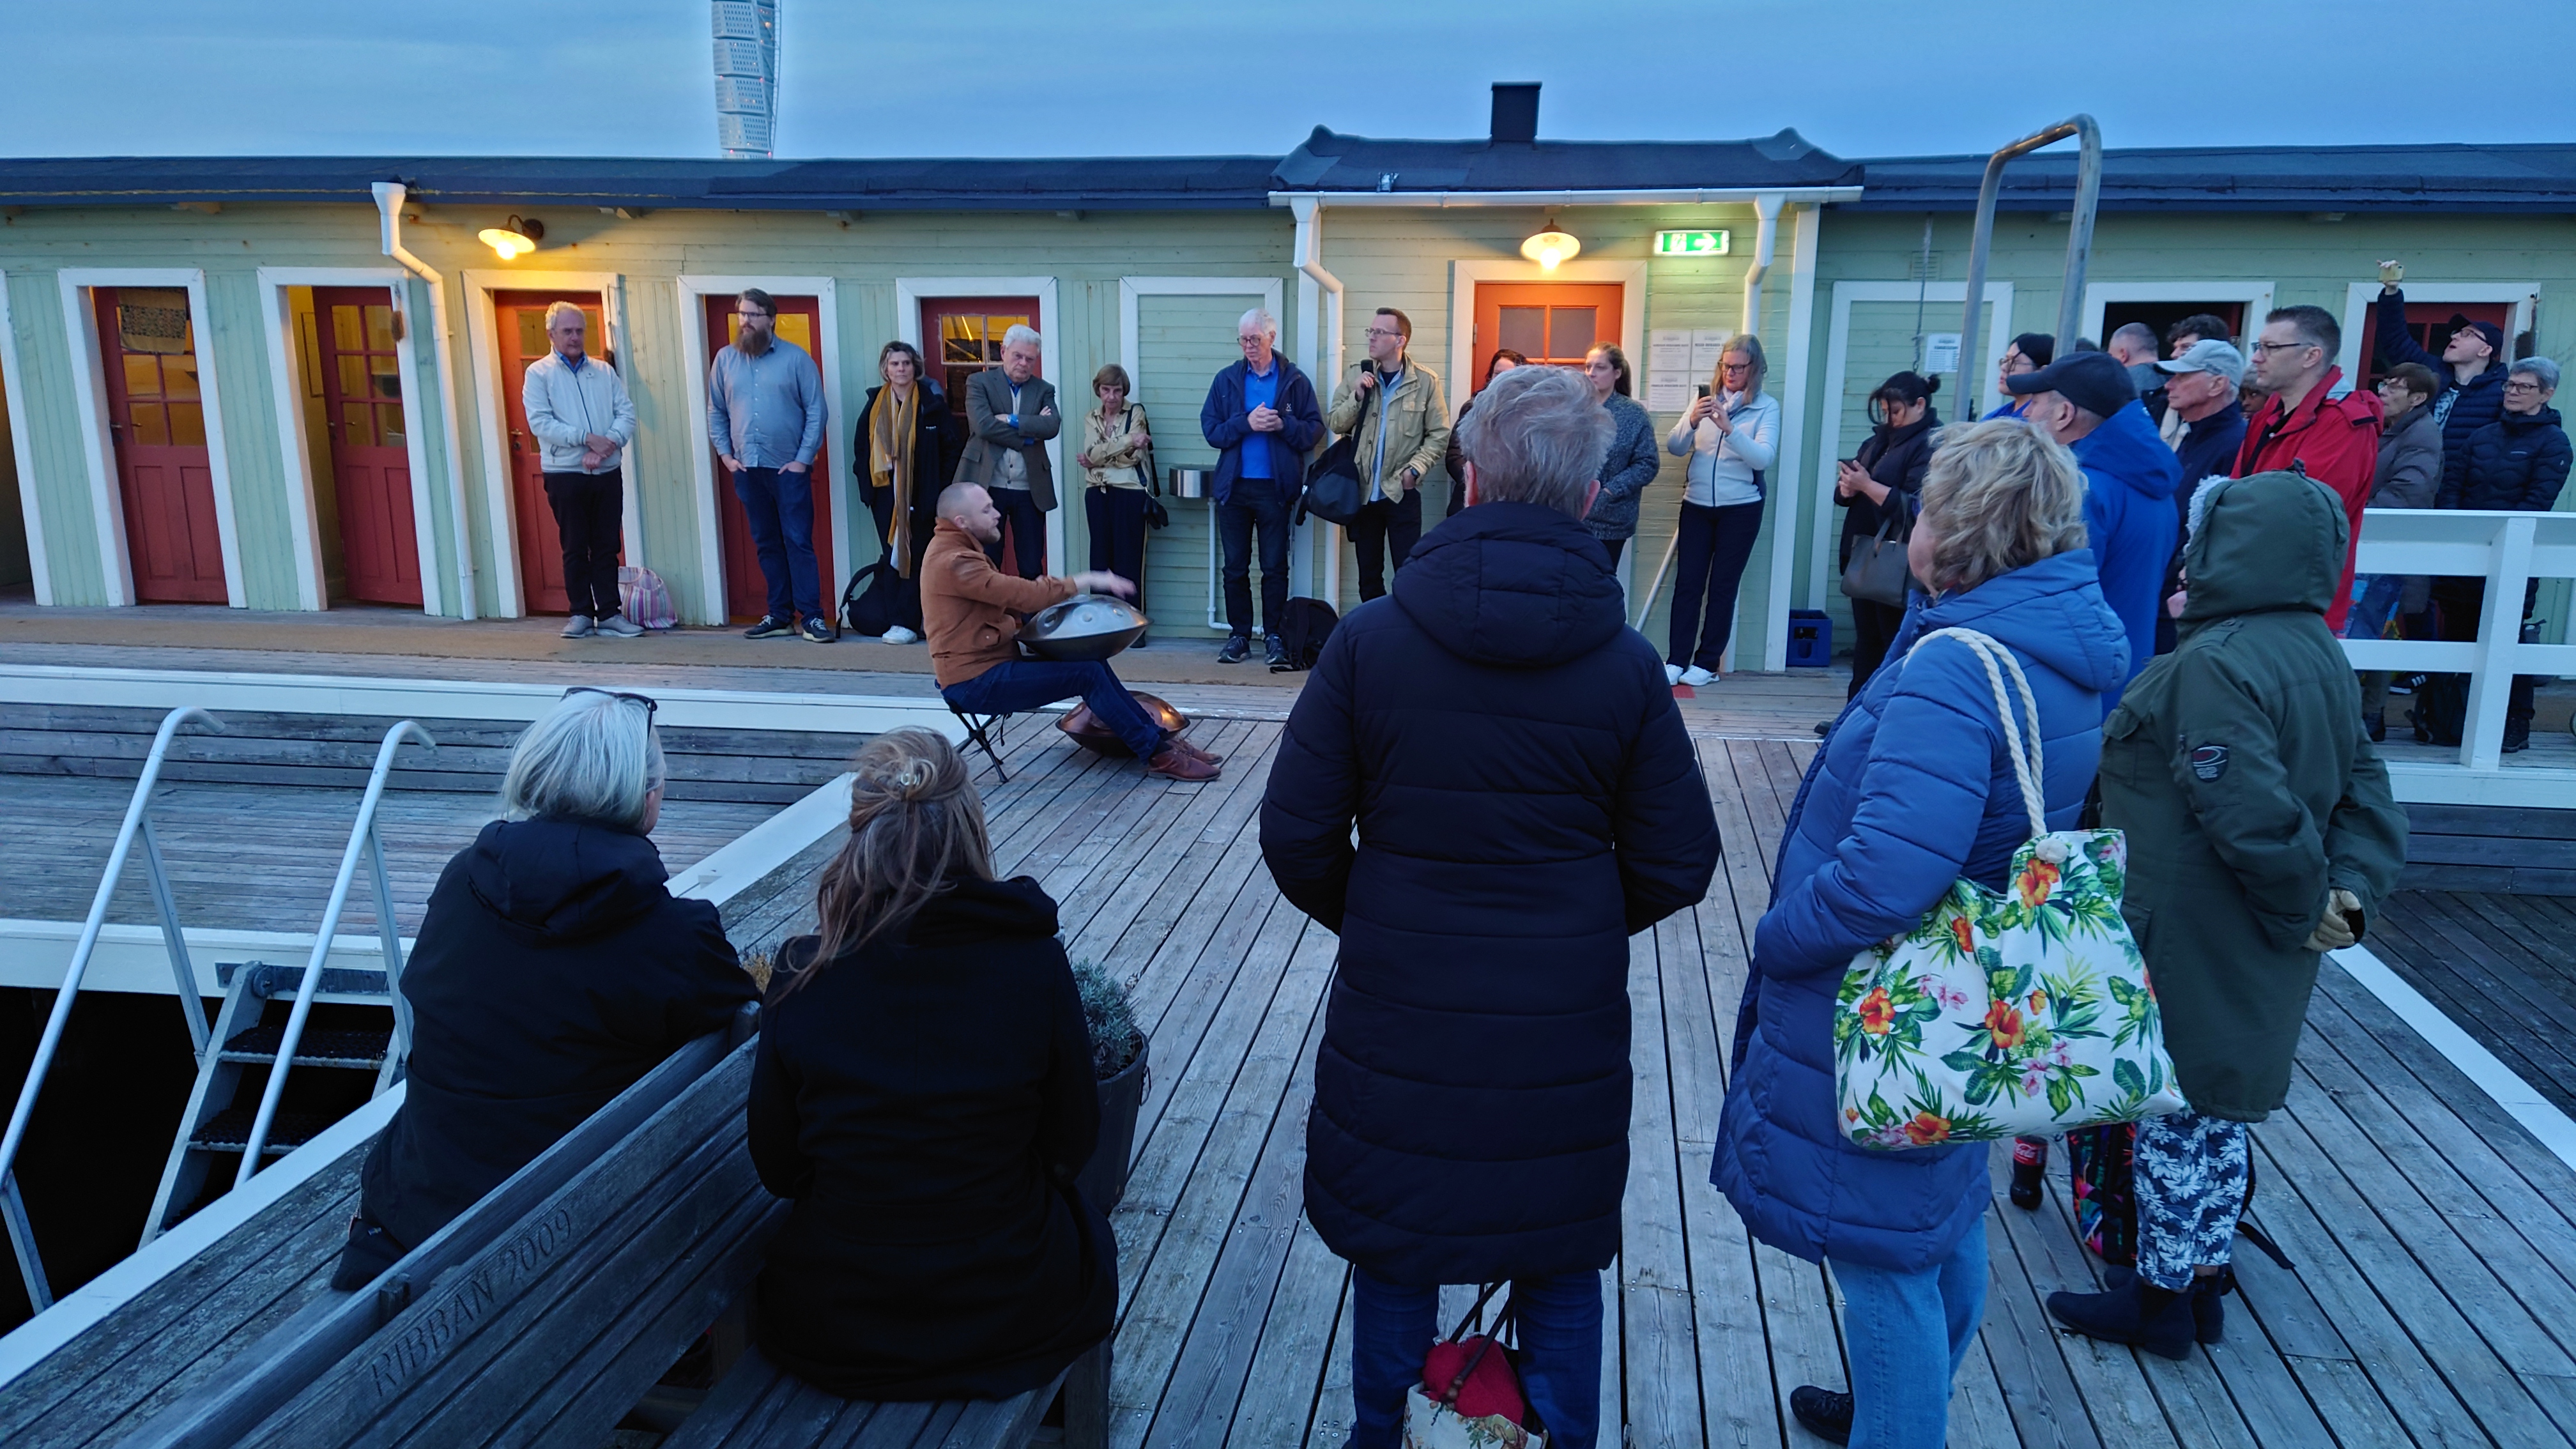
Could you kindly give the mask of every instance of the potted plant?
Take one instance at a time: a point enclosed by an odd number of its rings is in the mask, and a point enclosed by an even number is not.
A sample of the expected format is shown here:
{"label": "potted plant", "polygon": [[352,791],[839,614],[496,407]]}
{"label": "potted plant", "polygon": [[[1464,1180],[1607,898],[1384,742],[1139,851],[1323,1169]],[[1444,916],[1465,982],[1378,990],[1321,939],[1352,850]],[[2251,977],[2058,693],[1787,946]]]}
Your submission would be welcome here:
{"label": "potted plant", "polygon": [[1076,1181],[1086,1200],[1105,1215],[1121,1201],[1134,1145],[1136,1125],[1148,1077],[1148,1040],[1137,1025],[1124,983],[1097,962],[1086,959],[1072,963],[1088,1030],[1100,1106],[1100,1130],[1096,1150]]}

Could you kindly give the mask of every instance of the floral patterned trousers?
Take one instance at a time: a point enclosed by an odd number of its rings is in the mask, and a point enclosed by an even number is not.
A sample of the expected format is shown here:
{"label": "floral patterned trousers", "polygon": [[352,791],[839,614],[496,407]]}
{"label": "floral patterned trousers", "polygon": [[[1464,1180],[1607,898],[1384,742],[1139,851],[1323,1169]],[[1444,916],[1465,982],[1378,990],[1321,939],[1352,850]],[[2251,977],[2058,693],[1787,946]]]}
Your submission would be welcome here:
{"label": "floral patterned trousers", "polygon": [[2248,1194],[2250,1134],[2247,1124],[2188,1111],[2139,1121],[2134,1150],[2134,1190],[2137,1214],[2136,1268],[2141,1281],[2176,1292],[2191,1287],[2196,1267],[2226,1265]]}

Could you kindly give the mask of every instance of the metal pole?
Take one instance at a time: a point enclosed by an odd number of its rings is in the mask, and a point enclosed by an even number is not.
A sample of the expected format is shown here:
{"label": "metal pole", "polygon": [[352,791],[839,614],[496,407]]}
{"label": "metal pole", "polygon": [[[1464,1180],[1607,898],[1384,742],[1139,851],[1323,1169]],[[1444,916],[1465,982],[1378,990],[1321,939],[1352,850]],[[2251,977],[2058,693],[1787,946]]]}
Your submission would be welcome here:
{"label": "metal pole", "polygon": [[[2011,143],[1993,153],[1985,169],[1973,226],[1961,331],[1961,375],[1973,378],[1983,367],[1976,350],[1985,276],[2001,178],[2008,161],[2073,135],[2084,138],[2074,225],[2070,235],[2069,274],[2071,289],[2080,289],[2098,195],[2100,156],[2099,130],[2090,116],[2081,114]],[[2060,348],[2071,346],[2073,323],[2061,320]],[[2069,307],[2080,307],[2080,296],[2071,303],[2061,303],[2061,319],[2077,315]],[[1962,407],[1968,406],[1968,392],[1962,387]]]}
{"label": "metal pole", "polygon": [[388,1071],[380,1080],[398,1079],[408,1055],[413,1023],[410,1007],[402,992],[401,970],[404,962],[392,890],[378,826],[371,820],[368,825],[367,845],[372,873],[381,952],[385,962],[388,993],[396,1025],[388,1047]]}
{"label": "metal pole", "polygon": [[191,957],[183,933],[153,822],[147,809],[140,824],[149,886],[161,924],[167,957],[173,973],[182,1012],[190,1032],[197,1060],[202,1064],[209,1046],[210,1034]]}
{"label": "metal pole", "polygon": [[2057,333],[2062,349],[2082,334],[2084,285],[2098,204],[2101,170],[2101,143],[2098,127],[2090,115],[2080,114],[2069,120],[2077,129],[2080,145],[2076,196],[2070,214],[2070,228]]}

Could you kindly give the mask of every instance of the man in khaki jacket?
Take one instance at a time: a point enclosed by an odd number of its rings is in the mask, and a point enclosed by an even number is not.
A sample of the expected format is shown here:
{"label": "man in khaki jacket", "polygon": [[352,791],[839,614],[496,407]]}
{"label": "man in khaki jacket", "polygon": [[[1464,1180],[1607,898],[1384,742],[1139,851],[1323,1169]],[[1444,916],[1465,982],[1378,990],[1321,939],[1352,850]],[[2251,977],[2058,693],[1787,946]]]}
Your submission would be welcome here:
{"label": "man in khaki jacket", "polygon": [[1385,559],[1391,545],[1393,568],[1401,569],[1422,533],[1419,482],[1444,461],[1452,427],[1439,374],[1409,357],[1410,318],[1395,308],[1378,308],[1365,334],[1369,356],[1351,369],[1337,389],[1325,421],[1333,433],[1349,435],[1357,428],[1357,460],[1368,500],[1348,528],[1358,559],[1358,587],[1363,602],[1384,594]]}
{"label": "man in khaki jacket", "polygon": [[1022,579],[1001,572],[985,550],[1002,535],[1001,513],[983,485],[963,481],[951,484],[938,498],[936,526],[919,571],[925,632],[943,699],[960,710],[977,714],[1008,714],[1079,695],[1097,718],[1115,730],[1151,774],[1190,782],[1217,778],[1219,760],[1162,729],[1102,661],[1054,661],[1019,658],[1015,642],[1025,616],[1086,591],[1132,596],[1133,584],[1106,571]]}

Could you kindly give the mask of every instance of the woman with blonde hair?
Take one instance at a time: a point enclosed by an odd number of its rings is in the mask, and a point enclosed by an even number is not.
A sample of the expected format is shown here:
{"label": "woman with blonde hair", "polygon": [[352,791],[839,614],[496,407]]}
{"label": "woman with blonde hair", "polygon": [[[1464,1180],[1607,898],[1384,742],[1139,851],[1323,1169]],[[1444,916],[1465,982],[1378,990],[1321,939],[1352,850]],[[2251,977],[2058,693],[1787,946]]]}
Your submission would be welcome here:
{"label": "woman with blonde hair", "polygon": [[1742,335],[1726,343],[1707,387],[1676,424],[1666,442],[1666,451],[1688,459],[1685,494],[1677,524],[1675,586],[1671,605],[1666,675],[1669,682],[1697,687],[1715,682],[1732,633],[1737,592],[1762,522],[1766,493],[1766,471],[1775,462],[1781,413],[1777,402],[1764,391],[1768,361],[1758,337]]}
{"label": "woman with blonde hair", "polygon": [[1030,878],[995,881],[982,805],[958,752],[938,734],[906,728],[872,739],[854,759],[849,839],[824,872],[818,895],[819,932],[784,944],[769,989],[749,1097],[750,1150],[764,1184],[795,1205],[760,1277],[755,1322],[760,1347],[779,1365],[831,1394],[885,1401],[1005,1398],[1046,1385],[1112,1331],[1117,1289],[1116,1246],[1106,1221],[1074,1188],[1098,1138],[1098,1105],[1085,1018],[1058,931],[1056,906]]}
{"label": "woman with blonde hair", "polygon": [[1857,951],[1909,930],[1964,877],[1996,890],[2031,828],[1987,670],[1973,647],[1938,630],[1978,631],[2003,645],[2027,677],[2044,747],[2041,808],[2052,830],[2074,825],[2101,755],[2101,694],[2127,681],[2128,634],[2104,601],[2086,540],[2083,479],[2067,449],[2016,419],[1947,429],[1929,467],[1907,557],[1922,585],[1883,666],[1844,710],[1810,768],[1786,826],[1773,903],[1759,923],[1711,1176],[1759,1240],[1811,1262],[1829,1261],[1847,1304],[1850,1392],[1802,1385],[1789,1400],[1796,1417],[1826,1438],[1859,1446],[1940,1446],[1953,1375],[1980,1323],[1988,1273],[1983,1222],[1991,1200],[1985,1143],[1866,1150],[1839,1131],[1833,1033],[1839,987]]}

